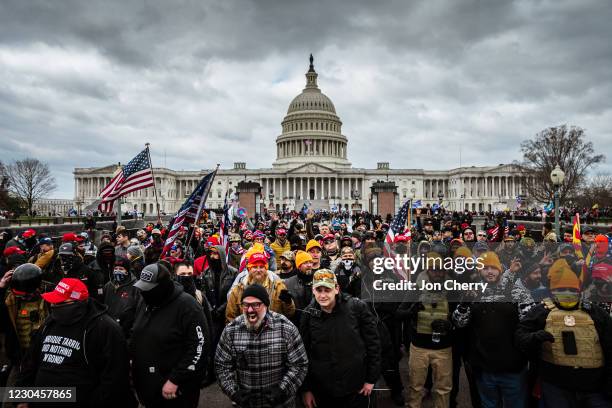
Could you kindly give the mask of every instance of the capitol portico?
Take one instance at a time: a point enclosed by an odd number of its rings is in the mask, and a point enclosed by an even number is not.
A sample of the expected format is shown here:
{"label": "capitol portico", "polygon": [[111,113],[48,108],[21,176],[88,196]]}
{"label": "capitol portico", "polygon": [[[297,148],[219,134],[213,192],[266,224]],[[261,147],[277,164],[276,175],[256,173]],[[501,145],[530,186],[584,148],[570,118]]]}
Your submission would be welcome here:
{"label": "capitol portico", "polygon": [[[261,212],[264,207],[300,209],[304,203],[314,208],[328,209],[341,208],[351,211],[367,210],[384,215],[394,212],[407,199],[421,200],[422,205],[440,203],[450,210],[468,209],[475,211],[487,211],[517,206],[516,196],[523,196],[526,181],[510,163],[483,167],[464,167],[446,170],[401,169],[392,167],[386,162],[379,162],[376,169],[352,168],[347,155],[348,137],[342,134],[342,123],[330,98],[321,92],[312,57],[306,76],[306,85],[302,92],[291,101],[286,115],[281,123],[281,133],[276,139],[276,158],[271,168],[249,169],[239,156],[231,169],[219,169],[207,200],[207,208],[221,208],[226,192],[237,194],[241,204],[248,198],[253,204],[247,206],[251,212]],[[155,167],[154,171],[160,208],[163,212],[172,213],[178,209],[200,180],[210,169],[195,171],[179,171]],[[78,168],[74,169],[76,206],[82,209],[94,207],[100,191],[110,180],[117,165],[98,168]],[[153,190],[149,188],[124,196],[123,212],[135,208],[149,215],[156,213]]]}

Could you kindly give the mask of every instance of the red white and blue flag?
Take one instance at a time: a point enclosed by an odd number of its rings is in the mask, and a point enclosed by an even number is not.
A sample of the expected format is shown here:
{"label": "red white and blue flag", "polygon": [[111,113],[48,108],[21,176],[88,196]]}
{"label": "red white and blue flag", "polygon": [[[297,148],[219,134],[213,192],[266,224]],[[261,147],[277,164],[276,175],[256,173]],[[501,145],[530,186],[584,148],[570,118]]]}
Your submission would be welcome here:
{"label": "red white and blue flag", "polygon": [[122,168],[100,192],[101,201],[98,206],[99,210],[104,213],[112,213],[115,201],[119,198],[125,195],[135,191],[154,186],[154,180],[151,165],[148,146]]}
{"label": "red white and blue flag", "polygon": [[[397,236],[409,234],[409,227],[407,227],[407,221],[409,217],[409,213],[411,210],[411,202],[409,199],[400,209],[393,220],[385,238],[383,249],[383,253],[385,257],[394,257],[395,255],[392,246],[394,243]],[[394,268],[394,272],[400,279],[408,279],[407,271]]]}
{"label": "red white and blue flag", "polygon": [[216,170],[207,175],[202,179],[171,221],[169,228],[169,232],[161,255],[168,253],[174,242],[178,233],[183,225],[188,226],[191,224],[196,223],[200,217],[203,207],[216,174]]}

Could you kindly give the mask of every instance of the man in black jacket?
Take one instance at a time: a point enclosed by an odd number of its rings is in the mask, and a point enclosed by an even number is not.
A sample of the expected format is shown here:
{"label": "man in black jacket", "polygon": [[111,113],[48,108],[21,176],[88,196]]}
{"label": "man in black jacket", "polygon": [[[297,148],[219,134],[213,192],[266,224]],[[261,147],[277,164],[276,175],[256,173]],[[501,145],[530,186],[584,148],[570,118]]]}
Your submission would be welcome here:
{"label": "man in black jacket", "polygon": [[380,375],[381,348],[375,319],[363,301],[340,293],[335,274],[329,270],[321,269],[314,274],[312,287],[314,298],[302,317],[300,331],[310,362],[309,370],[302,388],[304,406],[308,408],[345,407],[343,408],[367,407],[373,387]]}
{"label": "man in black jacket", "polygon": [[103,301],[108,307],[108,314],[118,322],[123,330],[125,337],[129,339],[134,321],[137,308],[142,299],[140,292],[134,285],[137,280],[130,272],[130,261],[121,257],[116,257],[111,281],[107,282],[103,289],[104,291]]}
{"label": "man in black jacket", "polygon": [[[45,293],[41,296],[51,305],[50,316],[32,341],[28,355],[22,365],[22,370],[16,385],[20,387],[76,387],[76,405],[80,407],[136,407],[136,401],[129,387],[129,368],[126,342],[119,325],[108,316],[105,307],[89,297],[87,288],[80,280],[72,278],[64,278],[58,284],[54,291]],[[29,406],[21,403],[19,408]],[[74,406],[73,402],[65,406]]]}
{"label": "man in black jacket", "polygon": [[207,353],[210,341],[202,308],[192,296],[184,292],[182,286],[172,280],[169,270],[160,263],[148,265],[142,270],[140,280],[133,285],[140,289],[144,301],[138,308],[130,342],[134,385],[140,401],[148,408],[155,407],[196,407],[199,399],[200,385],[204,376]]}
{"label": "man in black jacket", "polygon": [[58,252],[59,263],[64,277],[69,278],[75,278],[81,280],[87,287],[89,295],[97,300],[101,300],[103,296],[103,281],[87,266],[83,262],[81,257],[76,254],[74,243],[70,242],[60,245]]}

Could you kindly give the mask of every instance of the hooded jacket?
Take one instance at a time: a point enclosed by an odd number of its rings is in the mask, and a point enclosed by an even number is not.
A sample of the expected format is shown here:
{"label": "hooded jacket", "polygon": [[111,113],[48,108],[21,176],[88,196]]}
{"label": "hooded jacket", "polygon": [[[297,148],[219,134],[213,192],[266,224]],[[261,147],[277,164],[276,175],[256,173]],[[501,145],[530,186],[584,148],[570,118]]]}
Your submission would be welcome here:
{"label": "hooded jacket", "polygon": [[59,324],[50,316],[32,341],[32,345],[23,363],[16,384],[21,387],[39,386],[44,387],[56,387],[75,386],[78,407],[133,407],[137,405],[129,386],[129,371],[127,345],[121,329],[106,312],[107,307],[90,298],[87,302],[87,313],[84,318],[74,324],[67,326]]}
{"label": "hooded jacket", "polygon": [[88,265],[94,272],[98,281],[105,283],[108,282],[111,278],[113,271],[115,257],[114,253],[110,265],[105,262],[103,256],[104,249],[111,248],[114,250],[114,246],[107,242],[102,242],[96,253],[96,259]]}
{"label": "hooded jacket", "polygon": [[181,285],[174,281],[174,289],[168,299],[160,307],[150,307],[144,302],[139,304],[130,341],[130,353],[132,361],[132,375],[136,391],[141,402],[146,406],[161,406],[164,402],[161,391],[165,381],[169,380],[181,389],[198,389],[203,378],[211,339],[206,337],[209,332],[202,308],[192,296],[184,292]]}
{"label": "hooded jacket", "polygon": [[219,252],[221,265],[221,270],[219,274],[213,271],[210,265],[204,270],[201,276],[202,284],[202,290],[206,298],[210,303],[215,315],[224,317],[228,294],[238,271],[231,266],[227,265],[225,248],[221,245],[215,245]]}
{"label": "hooded jacket", "polygon": [[122,327],[125,337],[129,338],[131,334],[131,330],[134,322],[136,311],[139,305],[143,301],[139,290],[133,286],[137,279],[130,273],[127,281],[117,286],[111,281],[107,282],[103,289],[103,303],[108,306],[108,314]]}

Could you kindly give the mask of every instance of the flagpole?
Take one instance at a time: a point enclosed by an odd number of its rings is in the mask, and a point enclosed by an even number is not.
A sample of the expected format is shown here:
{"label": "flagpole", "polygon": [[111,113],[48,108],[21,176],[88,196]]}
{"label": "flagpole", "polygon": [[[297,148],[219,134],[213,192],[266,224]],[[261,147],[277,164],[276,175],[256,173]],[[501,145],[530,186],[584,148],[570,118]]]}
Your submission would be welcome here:
{"label": "flagpole", "polygon": [[[122,212],[121,203],[122,198],[121,196],[117,198],[117,202],[118,206],[116,216],[116,221],[117,227],[121,226],[122,221],[122,217],[121,210]],[[118,162],[118,166],[120,170],[121,171],[122,171],[122,167],[120,162]],[[111,232],[113,233],[117,232],[115,231]]]}
{"label": "flagpole", "polygon": [[[157,216],[158,225],[159,224],[161,224],[160,208],[159,207],[157,192],[157,188],[156,179],[154,175],[152,161],[150,153],[150,143],[145,143],[145,144],[149,160],[150,168],[154,183],[154,196],[156,204]],[[143,215],[144,217],[144,213],[143,211]]]}
{"label": "flagpole", "polygon": [[201,200],[200,199],[200,204],[198,208],[198,211],[194,220],[194,224],[192,224],[192,231],[187,242],[185,249],[189,248],[192,239],[197,225],[202,212],[203,206],[209,194],[210,190],[212,186],[218,170],[221,164],[217,164],[214,174],[205,191]]}

